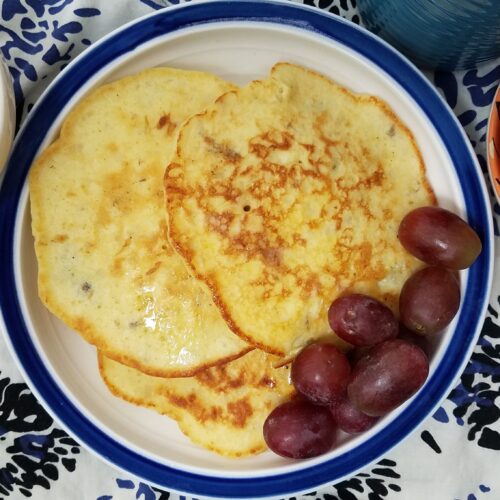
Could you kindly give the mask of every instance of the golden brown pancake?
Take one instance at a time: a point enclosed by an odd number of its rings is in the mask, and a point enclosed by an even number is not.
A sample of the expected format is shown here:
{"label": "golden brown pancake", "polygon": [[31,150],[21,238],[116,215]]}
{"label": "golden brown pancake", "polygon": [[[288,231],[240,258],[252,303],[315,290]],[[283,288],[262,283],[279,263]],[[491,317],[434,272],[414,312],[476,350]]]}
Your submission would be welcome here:
{"label": "golden brown pancake", "polygon": [[165,178],[170,240],[197,277],[206,283],[223,315],[233,331],[252,344],[277,355],[291,355],[311,340],[330,334],[327,318],[328,307],[337,296],[350,292],[365,293],[383,301],[396,312],[400,286],[421,264],[402,248],[397,238],[397,228],[402,217],[415,207],[435,204],[435,197],[426,179],[423,161],[412,135],[384,101],[374,96],[355,94],[318,73],[292,64],[280,63],[273,68],[269,77],[223,95],[203,113],[188,119],[179,133],[176,157],[168,167]]}
{"label": "golden brown pancake", "polygon": [[162,181],[165,168],[174,150],[178,128],[185,119],[202,110],[222,93],[234,87],[211,74],[158,67],[101,87],[82,100],[64,122],[60,136],[35,162],[29,178],[33,232],[39,269],[38,282],[40,297],[49,310],[110,358],[153,375],[172,376],[188,375],[212,365],[236,358],[249,350],[248,345],[230,331],[211,298],[188,272],[182,260],[167,243]]}
{"label": "golden brown pancake", "polygon": [[295,392],[289,381],[289,367],[272,368],[274,357],[256,349],[237,360],[202,371],[193,377],[179,378],[161,378],[149,376],[100,355],[99,362],[101,376],[112,393],[121,398],[141,406],[149,407],[176,420],[182,432],[195,443],[219,454],[231,457],[240,457],[255,454],[266,450],[266,445],[263,436],[263,424],[268,415],[277,405],[286,400]]}

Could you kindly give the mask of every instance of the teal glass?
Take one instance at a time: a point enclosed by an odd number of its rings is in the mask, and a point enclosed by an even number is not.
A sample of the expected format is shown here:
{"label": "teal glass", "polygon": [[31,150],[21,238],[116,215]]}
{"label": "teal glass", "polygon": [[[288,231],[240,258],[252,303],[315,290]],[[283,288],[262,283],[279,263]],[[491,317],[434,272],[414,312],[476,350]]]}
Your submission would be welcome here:
{"label": "teal glass", "polygon": [[470,69],[500,56],[500,0],[358,0],[357,4],[364,24],[369,30],[383,38],[407,56],[420,67],[448,70]]}

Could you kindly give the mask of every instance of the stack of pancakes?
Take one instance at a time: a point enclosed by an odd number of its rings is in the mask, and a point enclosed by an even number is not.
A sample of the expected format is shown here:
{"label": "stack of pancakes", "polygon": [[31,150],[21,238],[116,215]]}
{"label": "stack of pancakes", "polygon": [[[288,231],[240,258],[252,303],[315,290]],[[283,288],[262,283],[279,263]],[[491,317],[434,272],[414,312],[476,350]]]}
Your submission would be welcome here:
{"label": "stack of pancakes", "polygon": [[211,74],[157,67],[103,86],[84,98],[67,117],[58,139],[37,158],[30,175],[32,225],[39,268],[39,295],[48,309],[97,348],[101,376],[113,394],[137,404],[148,406],[177,420],[182,431],[196,443],[226,456],[244,456],[265,450],[262,424],[272,408],[293,396],[286,365],[305,344],[326,336],[348,349],[328,328],[327,309],[336,296],[353,291],[371,294],[396,310],[401,285],[421,265],[400,246],[396,231],[402,217],[413,208],[436,203],[413,136],[383,101],[372,96],[356,95],[311,70],[287,63],[278,63],[267,77],[239,89]]}

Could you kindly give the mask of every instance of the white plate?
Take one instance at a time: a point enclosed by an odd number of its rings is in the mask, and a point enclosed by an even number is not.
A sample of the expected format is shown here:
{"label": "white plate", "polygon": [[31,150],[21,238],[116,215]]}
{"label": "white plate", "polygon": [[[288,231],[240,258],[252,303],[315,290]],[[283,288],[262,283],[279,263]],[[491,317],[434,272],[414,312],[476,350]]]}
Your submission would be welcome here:
{"label": "white plate", "polygon": [[[398,53],[361,28],[319,10],[283,2],[241,1],[196,2],[157,12],[128,25],[95,44],[66,68],[40,99],[17,138],[0,196],[0,250],[5,267],[0,280],[0,300],[7,340],[29,384],[48,409],[75,438],[110,463],[161,487],[197,495],[235,498],[285,496],[339,480],[381,456],[410,433],[438,405],[465,364],[477,338],[488,299],[492,269],[492,236],[489,204],[480,171],[460,125],[424,77]],[[276,61],[288,61],[308,66],[359,92],[374,94],[384,98],[413,132],[424,157],[430,181],[442,205],[467,218],[483,239],[484,251],[469,272],[462,272],[463,305],[455,321],[436,345],[431,364],[431,373],[423,389],[412,399],[365,434],[349,440],[331,453],[307,461],[288,461],[269,452],[240,460],[225,459],[192,445],[178,430],[175,422],[112,397],[98,376],[95,350],[48,313],[36,295],[36,265],[31,234],[26,176],[34,156],[54,139],[67,112],[95,86],[155,65],[210,71],[239,85],[265,75]]]}

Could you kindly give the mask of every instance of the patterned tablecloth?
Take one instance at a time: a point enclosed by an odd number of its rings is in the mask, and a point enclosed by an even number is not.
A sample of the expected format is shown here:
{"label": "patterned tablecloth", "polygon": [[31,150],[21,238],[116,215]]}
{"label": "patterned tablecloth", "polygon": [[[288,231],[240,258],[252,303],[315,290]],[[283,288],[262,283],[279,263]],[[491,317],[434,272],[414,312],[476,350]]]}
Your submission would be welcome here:
{"label": "patterned tablecloth", "polygon": [[[480,339],[460,381],[433,416],[429,418],[406,440],[377,463],[348,479],[303,497],[309,499],[373,500],[380,499],[500,500],[500,347],[500,266],[497,265],[490,303]],[[178,495],[157,489],[108,466],[67,436],[44,410],[23,381],[1,338],[0,341],[0,498],[67,499],[131,499],[154,500],[177,499]],[[14,83],[19,123],[55,75],[83,50],[108,32],[128,21],[180,1],[146,0],[1,0],[0,5],[0,51],[8,66]],[[428,78],[444,96],[463,126],[470,139],[486,177],[486,131],[489,108],[500,79],[500,60],[473,70],[452,73],[428,72]],[[340,15],[357,23],[361,22],[353,0],[306,0],[304,2]],[[494,203],[497,262],[500,264],[500,206]]]}

